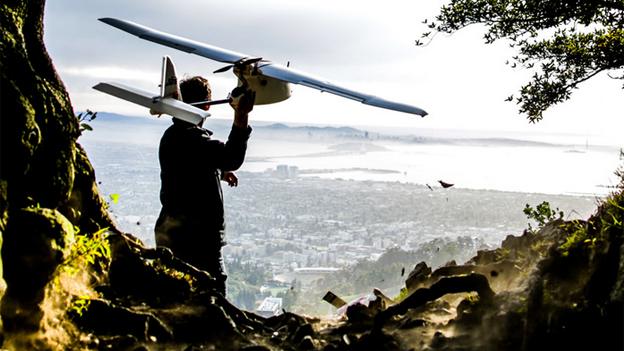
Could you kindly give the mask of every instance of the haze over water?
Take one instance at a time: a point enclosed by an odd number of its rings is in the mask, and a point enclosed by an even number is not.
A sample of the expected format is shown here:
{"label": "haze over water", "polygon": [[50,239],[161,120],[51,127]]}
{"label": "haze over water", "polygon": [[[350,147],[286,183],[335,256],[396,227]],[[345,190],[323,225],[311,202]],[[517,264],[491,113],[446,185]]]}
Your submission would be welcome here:
{"label": "haze over water", "polygon": [[[464,132],[440,130],[436,131],[401,131],[402,135],[381,133],[364,129],[304,127],[287,128],[282,125],[269,125],[265,123],[255,129],[249,142],[247,158],[240,171],[261,172],[279,165],[295,166],[306,172],[305,176],[361,180],[394,181],[435,185],[440,179],[462,188],[556,194],[606,195],[617,180],[613,173],[622,161],[619,154],[620,144],[604,145],[601,140],[561,135],[522,134],[516,139],[498,137],[495,132]],[[87,145],[92,141],[107,141],[113,143],[139,144],[157,150],[160,135],[169,124],[168,118],[155,119],[114,117],[114,124],[105,114],[93,124],[98,128],[93,132],[88,132],[79,140]],[[222,120],[208,120],[205,126],[215,132],[214,137],[225,140],[229,131],[229,122]]]}
{"label": "haze over water", "polygon": [[[608,186],[614,184],[613,170],[618,166],[618,154],[611,149],[599,147],[555,146],[496,145],[486,140],[477,144],[466,143],[450,144],[408,144],[397,142],[371,142],[384,150],[366,152],[366,144],[353,144],[335,145],[335,150],[327,150],[327,145],[317,144],[318,150],[310,155],[301,152],[294,154],[291,145],[285,142],[275,141],[269,146],[251,144],[249,155],[252,158],[260,154],[266,156],[270,149],[276,149],[267,162],[249,162],[241,169],[256,172],[281,164],[294,165],[303,170],[317,169],[334,171],[315,175],[321,177],[361,180],[394,181],[436,185],[438,179],[453,183],[461,188],[556,194],[604,195],[609,191]],[[391,172],[369,172],[362,170],[367,168]],[[364,147],[358,152],[358,146]]]}

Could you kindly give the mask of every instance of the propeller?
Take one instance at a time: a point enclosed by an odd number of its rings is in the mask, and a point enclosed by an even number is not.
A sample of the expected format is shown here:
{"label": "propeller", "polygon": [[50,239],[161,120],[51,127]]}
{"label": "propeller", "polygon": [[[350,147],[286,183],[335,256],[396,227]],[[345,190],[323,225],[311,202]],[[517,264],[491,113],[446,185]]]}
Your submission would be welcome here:
{"label": "propeller", "polygon": [[238,67],[241,68],[247,65],[255,64],[256,63],[262,60],[262,57],[245,57],[229,65],[223,67],[214,71],[213,73],[220,73],[225,72],[234,67]]}

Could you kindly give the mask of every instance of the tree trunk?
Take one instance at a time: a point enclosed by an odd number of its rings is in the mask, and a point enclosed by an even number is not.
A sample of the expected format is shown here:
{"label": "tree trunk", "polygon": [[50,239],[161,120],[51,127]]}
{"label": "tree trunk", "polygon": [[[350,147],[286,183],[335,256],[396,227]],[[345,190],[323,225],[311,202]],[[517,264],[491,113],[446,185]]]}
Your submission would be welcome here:
{"label": "tree trunk", "polygon": [[2,252],[3,272],[7,287],[2,303],[2,316],[5,330],[38,329],[40,317],[39,304],[43,296],[42,292],[56,266],[61,261],[65,235],[77,228],[84,234],[106,227],[116,231],[95,183],[94,171],[84,151],[76,141],[80,134],[79,125],[72,108],[69,97],[51,62],[43,42],[43,16],[45,1],[25,0],[4,0],[0,6],[0,83],[0,231],[4,240]]}

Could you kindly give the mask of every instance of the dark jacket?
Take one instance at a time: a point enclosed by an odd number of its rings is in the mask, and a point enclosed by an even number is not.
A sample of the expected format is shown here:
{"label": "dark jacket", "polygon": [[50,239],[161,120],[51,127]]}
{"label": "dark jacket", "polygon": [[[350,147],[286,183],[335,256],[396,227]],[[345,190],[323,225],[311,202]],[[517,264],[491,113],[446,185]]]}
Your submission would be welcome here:
{"label": "dark jacket", "polygon": [[159,155],[161,170],[161,184],[160,199],[163,207],[161,215],[166,214],[174,216],[180,215],[195,220],[200,221],[206,230],[224,230],[223,201],[220,180],[220,171],[229,171],[238,169],[243,164],[251,128],[244,129],[233,126],[226,143],[209,138],[212,133],[205,129],[174,119],[174,124],[166,130],[160,142]]}

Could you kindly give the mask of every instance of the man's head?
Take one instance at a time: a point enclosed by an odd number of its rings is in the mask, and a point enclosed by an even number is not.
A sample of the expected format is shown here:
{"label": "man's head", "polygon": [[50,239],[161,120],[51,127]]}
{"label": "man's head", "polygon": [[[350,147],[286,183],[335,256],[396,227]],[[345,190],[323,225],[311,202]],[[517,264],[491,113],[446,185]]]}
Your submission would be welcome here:
{"label": "man's head", "polygon": [[[186,103],[193,103],[211,100],[211,89],[208,80],[200,76],[195,76],[190,78],[185,79],[180,82],[180,89],[182,101]],[[204,110],[208,110],[210,106],[208,105],[195,105],[199,108]]]}

